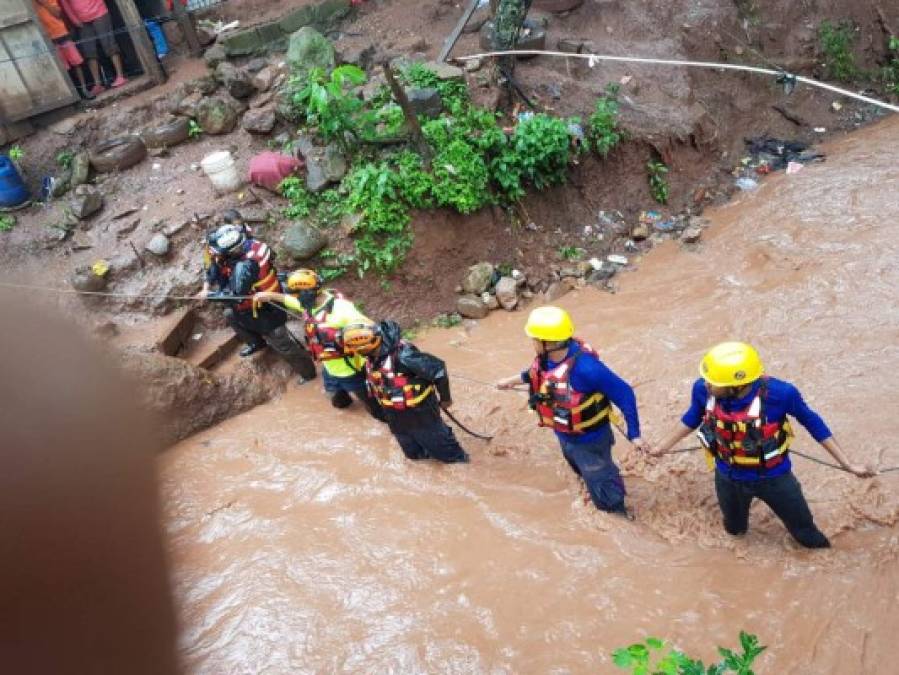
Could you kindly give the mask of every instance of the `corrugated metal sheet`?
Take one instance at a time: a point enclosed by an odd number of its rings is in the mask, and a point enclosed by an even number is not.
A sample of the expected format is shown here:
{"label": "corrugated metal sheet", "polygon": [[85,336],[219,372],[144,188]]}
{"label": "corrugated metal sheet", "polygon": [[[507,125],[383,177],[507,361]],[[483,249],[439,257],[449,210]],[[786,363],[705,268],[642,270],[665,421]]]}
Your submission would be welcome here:
{"label": "corrugated metal sheet", "polygon": [[0,0],[0,119],[10,122],[24,119],[34,115],[68,105],[78,100],[78,96],[63,66],[59,61],[52,43],[47,39],[33,12],[31,0]]}

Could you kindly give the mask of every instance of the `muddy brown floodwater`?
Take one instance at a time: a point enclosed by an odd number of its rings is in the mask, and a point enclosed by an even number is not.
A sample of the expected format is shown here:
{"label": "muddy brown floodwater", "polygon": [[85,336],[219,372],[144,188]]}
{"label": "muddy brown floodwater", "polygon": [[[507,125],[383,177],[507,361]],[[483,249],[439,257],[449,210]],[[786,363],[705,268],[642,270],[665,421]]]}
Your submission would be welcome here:
{"label": "muddy brown floodwater", "polygon": [[[756,633],[769,648],[758,664],[758,673],[890,673],[899,661],[899,535],[899,472],[866,481],[795,458],[795,467],[820,525],[835,543],[832,551],[808,552],[797,547],[764,505],[753,507],[749,536],[734,540],[722,532],[710,475],[697,455],[674,455],[653,468],[635,460],[626,475],[637,520],[631,524],[588,507],[550,432],[536,429],[521,394],[497,391],[458,377],[453,383],[457,414],[473,427],[498,434],[492,444],[464,439],[474,458],[470,466],[439,466],[406,462],[388,434],[360,410],[334,412],[315,388],[295,389],[279,399],[180,443],[160,459],[184,664],[190,673],[611,673],[610,651],[646,635],[664,636],[695,655],[712,660],[716,644],[733,645],[741,628]],[[674,242],[658,247],[612,296],[585,288],[560,301],[610,365],[636,385],[647,438],[659,439],[684,409],[699,357],[710,344],[731,337],[756,342],[771,373],[798,384],[811,404],[822,412],[854,460],[899,466],[896,371],[899,367],[899,191],[899,119],[895,118],[829,145],[827,162],[767,179],[760,189],[711,214],[714,225],[697,251],[680,251]],[[472,329],[435,330],[417,341],[448,360],[452,372],[487,382],[514,371],[531,360],[520,313],[495,313]],[[796,448],[823,455],[803,431]]]}

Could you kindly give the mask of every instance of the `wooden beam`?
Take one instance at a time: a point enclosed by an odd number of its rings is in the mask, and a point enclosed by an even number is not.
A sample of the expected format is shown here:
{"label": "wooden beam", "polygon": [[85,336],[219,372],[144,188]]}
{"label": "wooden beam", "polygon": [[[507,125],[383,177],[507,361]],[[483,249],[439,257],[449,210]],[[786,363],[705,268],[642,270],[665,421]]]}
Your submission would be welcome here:
{"label": "wooden beam", "polygon": [[203,50],[201,46],[191,17],[179,0],[174,0],[173,5],[173,14],[187,43],[191,56],[198,57],[202,54]]}
{"label": "wooden beam", "polygon": [[156,54],[138,10],[133,0],[115,0],[123,19],[144,72],[155,84],[163,84],[167,77],[157,59]]}
{"label": "wooden beam", "polygon": [[402,87],[396,80],[389,64],[384,62],[382,66],[387,82],[397,102],[403,111],[407,125],[412,135],[422,159],[425,171],[429,172],[431,168],[431,149],[424,137],[421,127],[416,116]]}
{"label": "wooden beam", "polygon": [[437,59],[438,62],[444,62],[455,45],[465,27],[477,8],[479,0],[470,0],[469,4],[456,26],[445,41],[443,46]]}

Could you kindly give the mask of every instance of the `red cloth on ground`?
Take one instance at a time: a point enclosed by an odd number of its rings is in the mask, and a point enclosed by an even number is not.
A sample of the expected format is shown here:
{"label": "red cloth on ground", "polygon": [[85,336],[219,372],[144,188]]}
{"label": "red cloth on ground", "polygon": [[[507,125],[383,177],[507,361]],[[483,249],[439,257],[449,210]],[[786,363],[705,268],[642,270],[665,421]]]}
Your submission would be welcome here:
{"label": "red cloth on ground", "polygon": [[251,160],[249,166],[249,179],[254,184],[275,192],[283,179],[297,173],[304,166],[302,161],[289,156],[270,151],[266,151],[255,156]]}

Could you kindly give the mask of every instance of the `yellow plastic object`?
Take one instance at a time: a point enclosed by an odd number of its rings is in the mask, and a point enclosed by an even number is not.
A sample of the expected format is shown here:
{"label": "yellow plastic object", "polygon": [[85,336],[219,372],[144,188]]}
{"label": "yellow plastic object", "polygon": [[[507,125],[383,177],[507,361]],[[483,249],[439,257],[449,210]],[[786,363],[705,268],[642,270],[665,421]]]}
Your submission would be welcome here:
{"label": "yellow plastic object", "polygon": [[741,342],[725,342],[715,346],[704,356],[699,366],[699,374],[705,381],[714,386],[725,387],[742,386],[758,380],[764,373],[764,368],[758,353],[751,345]]}
{"label": "yellow plastic object", "polygon": [[529,316],[525,328],[525,332],[529,337],[548,342],[558,342],[570,339],[574,333],[574,325],[568,313],[563,309],[553,306],[544,306],[534,309]]}
{"label": "yellow plastic object", "polygon": [[306,290],[313,290],[321,287],[321,279],[315,271],[310,269],[300,269],[289,274],[287,278],[287,287],[289,291],[294,292]]}
{"label": "yellow plastic object", "polygon": [[110,269],[110,264],[105,260],[101,259],[92,264],[92,270],[93,274],[99,277],[105,277]]}

